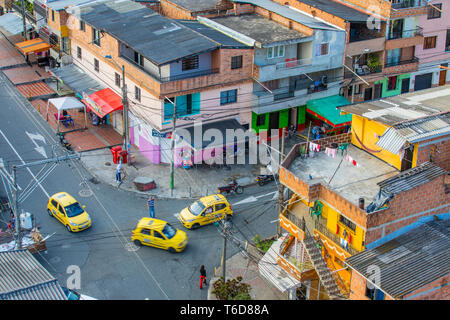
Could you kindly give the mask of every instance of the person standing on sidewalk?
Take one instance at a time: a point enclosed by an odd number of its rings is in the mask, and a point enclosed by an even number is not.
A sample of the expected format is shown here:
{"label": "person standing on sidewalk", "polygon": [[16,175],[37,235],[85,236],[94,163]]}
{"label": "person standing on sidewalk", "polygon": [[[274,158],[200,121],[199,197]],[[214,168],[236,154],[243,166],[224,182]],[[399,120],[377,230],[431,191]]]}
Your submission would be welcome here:
{"label": "person standing on sidewalk", "polygon": [[147,204],[149,212],[150,219],[151,218],[155,218],[155,214],[154,201],[155,200],[153,196],[150,196],[148,199]]}
{"label": "person standing on sidewalk", "polygon": [[204,266],[203,264],[200,268],[200,289],[202,289],[203,282],[206,286],[207,285],[206,276],[206,271]]}
{"label": "person standing on sidewalk", "polygon": [[120,160],[118,165],[116,169],[116,179],[118,187],[121,185],[122,181],[121,177],[122,169],[122,160]]}

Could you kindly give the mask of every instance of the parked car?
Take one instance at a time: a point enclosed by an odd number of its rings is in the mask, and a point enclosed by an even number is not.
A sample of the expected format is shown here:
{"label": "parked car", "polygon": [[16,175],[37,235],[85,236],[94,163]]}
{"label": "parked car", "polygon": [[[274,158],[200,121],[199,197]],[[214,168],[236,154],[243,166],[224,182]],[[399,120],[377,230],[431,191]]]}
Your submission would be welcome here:
{"label": "parked car", "polygon": [[188,207],[182,210],[178,216],[179,221],[183,224],[183,226],[189,229],[195,229],[201,226],[216,222],[225,219],[231,219],[233,215],[232,209],[227,199],[221,194],[216,194],[201,198],[193,203]]}
{"label": "parked car", "polygon": [[131,240],[134,244],[139,246],[143,245],[150,246],[166,250],[172,253],[183,251],[188,243],[188,238],[185,232],[175,228],[167,222],[165,221],[153,218],[142,218],[138,223],[136,227],[132,232]]}
{"label": "parked car", "polygon": [[86,229],[92,226],[92,222],[89,215],[85,210],[86,206],[82,205],[72,196],[65,192],[59,192],[50,197],[48,202],[47,207],[48,214],[52,217],[54,217],[64,225],[69,232],[78,232]]}

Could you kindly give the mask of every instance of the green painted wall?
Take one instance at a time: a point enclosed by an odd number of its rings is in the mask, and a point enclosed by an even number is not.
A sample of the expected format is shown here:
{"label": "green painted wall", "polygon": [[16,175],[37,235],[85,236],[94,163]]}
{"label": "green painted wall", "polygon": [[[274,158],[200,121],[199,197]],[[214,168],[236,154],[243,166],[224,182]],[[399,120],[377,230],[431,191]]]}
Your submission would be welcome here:
{"label": "green painted wall", "polygon": [[385,78],[382,80],[375,82],[375,84],[381,83],[383,84],[382,91],[382,98],[390,97],[392,96],[399,95],[401,94],[401,90],[402,80],[406,78],[410,78],[410,73],[406,73],[408,74],[399,75],[397,76],[397,80],[396,89],[394,90],[388,90],[388,78]]}
{"label": "green painted wall", "polygon": [[[265,117],[265,121],[263,125],[257,126],[257,120],[258,114],[252,112],[252,124],[251,128],[257,133],[261,130],[268,130],[269,126],[269,123],[270,113],[261,114]],[[288,127],[289,115],[291,109],[283,109],[285,110],[277,111],[278,113],[279,111],[279,128]],[[306,111],[306,105],[297,107],[298,109],[298,124],[301,124],[305,123]]]}

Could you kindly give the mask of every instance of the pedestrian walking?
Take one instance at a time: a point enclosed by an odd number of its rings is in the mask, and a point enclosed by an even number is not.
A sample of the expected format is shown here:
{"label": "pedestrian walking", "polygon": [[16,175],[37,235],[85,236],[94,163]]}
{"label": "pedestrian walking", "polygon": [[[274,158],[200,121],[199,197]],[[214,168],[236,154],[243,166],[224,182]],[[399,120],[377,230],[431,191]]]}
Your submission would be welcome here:
{"label": "pedestrian walking", "polygon": [[204,266],[203,264],[200,268],[200,289],[202,289],[203,282],[206,286],[207,285],[206,276],[206,271]]}
{"label": "pedestrian walking", "polygon": [[121,185],[122,181],[121,177],[122,169],[122,160],[120,160],[118,165],[116,169],[116,179],[118,187]]}
{"label": "pedestrian walking", "polygon": [[150,196],[148,199],[147,204],[149,212],[149,214],[150,218],[154,218],[155,216],[154,200],[155,200],[153,196]]}

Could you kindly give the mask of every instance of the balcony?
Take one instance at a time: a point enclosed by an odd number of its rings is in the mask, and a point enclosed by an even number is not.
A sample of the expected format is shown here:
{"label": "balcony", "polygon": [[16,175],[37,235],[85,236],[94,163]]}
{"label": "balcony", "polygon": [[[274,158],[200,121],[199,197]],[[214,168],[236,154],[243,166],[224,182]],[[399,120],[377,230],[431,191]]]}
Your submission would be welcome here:
{"label": "balcony", "polygon": [[390,8],[397,9],[412,8],[417,7],[421,7],[421,6],[426,4],[425,1],[419,0],[401,0],[403,1],[392,3]]}
{"label": "balcony", "polygon": [[383,35],[383,37],[372,39],[363,40],[352,42],[350,42],[347,46],[346,50],[346,54],[352,56],[358,55],[364,53],[366,49],[370,50],[370,52],[377,52],[381,50],[384,50],[385,42],[385,38]]}
{"label": "balcony", "polygon": [[[326,245],[326,241],[331,244],[328,246],[334,246],[334,249],[339,256],[347,258],[351,256],[355,255],[361,251],[354,248],[349,244],[346,248],[341,242],[341,238],[337,236],[326,228],[326,220],[323,222],[316,220],[314,222],[314,234],[319,236]],[[337,249],[334,245],[338,245]]]}
{"label": "balcony", "polygon": [[391,4],[391,19],[395,19],[426,14],[427,12],[427,5],[425,0],[402,0]]}
{"label": "balcony", "polygon": [[393,61],[386,63],[383,69],[384,74],[386,75],[400,73],[414,72],[418,70],[419,59],[415,57],[409,60]]}
{"label": "balcony", "polygon": [[298,68],[302,66],[311,65],[312,63],[312,58],[295,60],[295,58],[291,58],[293,59],[286,59],[286,62],[278,63],[276,64],[276,68],[277,70],[284,69]]}
{"label": "balcony", "polygon": [[386,43],[385,50],[392,50],[394,49],[410,47],[423,44],[423,29],[419,27],[411,30],[407,30],[399,32],[393,32],[389,34],[386,38]]}
{"label": "balcony", "polygon": [[214,74],[216,74],[220,72],[220,68],[215,68],[213,69],[209,69],[196,72],[191,72],[189,73],[172,76],[166,77],[161,77],[159,78],[160,82],[164,83],[166,82],[183,80],[185,79],[203,76]]}

